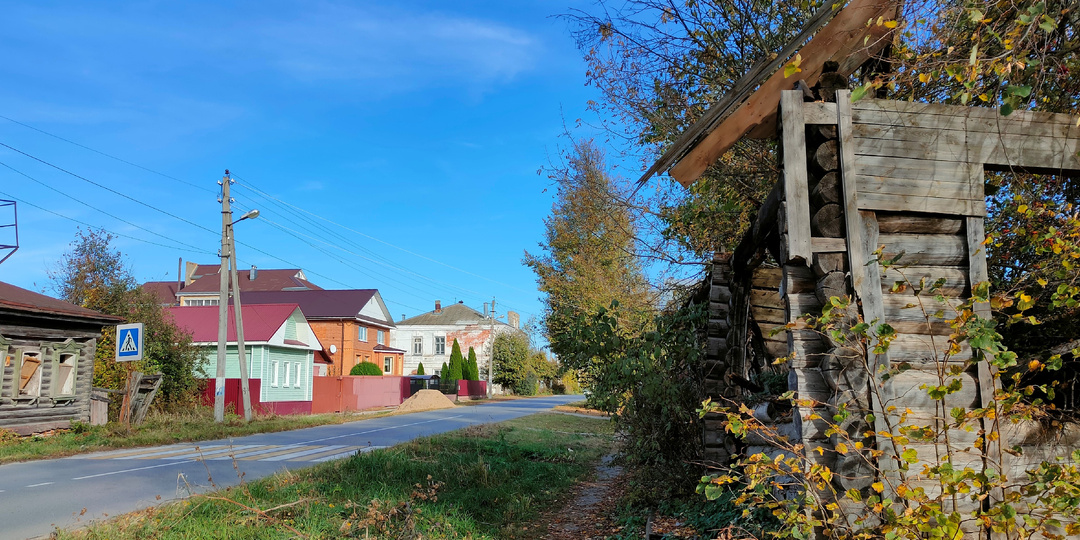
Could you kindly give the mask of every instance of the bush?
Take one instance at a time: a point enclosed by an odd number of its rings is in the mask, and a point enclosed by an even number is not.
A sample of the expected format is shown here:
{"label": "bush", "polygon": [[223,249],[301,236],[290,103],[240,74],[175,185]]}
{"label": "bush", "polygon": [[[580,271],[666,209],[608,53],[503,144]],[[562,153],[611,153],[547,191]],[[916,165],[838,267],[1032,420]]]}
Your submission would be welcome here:
{"label": "bush", "polygon": [[532,396],[537,394],[539,390],[539,385],[540,379],[536,372],[530,369],[526,374],[523,383],[515,390],[519,395],[528,396]]}
{"label": "bush", "polygon": [[367,362],[360,362],[351,369],[350,375],[355,376],[359,375],[368,376],[382,376],[383,372],[378,366],[373,363]]}
{"label": "bush", "polygon": [[425,375],[425,371],[422,363],[421,361],[418,365],[416,372],[417,375]]}
{"label": "bush", "polygon": [[464,379],[472,381],[479,381],[479,372],[478,363],[475,351],[473,347],[469,347],[468,355],[464,365],[465,369],[463,376]]}

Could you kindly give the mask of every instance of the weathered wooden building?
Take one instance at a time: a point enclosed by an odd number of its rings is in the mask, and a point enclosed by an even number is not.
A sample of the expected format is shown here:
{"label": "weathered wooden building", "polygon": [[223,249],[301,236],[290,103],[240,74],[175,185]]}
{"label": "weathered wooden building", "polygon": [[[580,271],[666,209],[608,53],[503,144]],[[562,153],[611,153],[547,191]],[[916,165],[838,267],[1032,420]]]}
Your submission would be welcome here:
{"label": "weathered wooden building", "polygon": [[88,422],[96,343],[103,326],[119,324],[121,319],[0,282],[0,350],[3,354],[3,364],[0,373],[0,427],[24,434],[69,427],[72,421]]}
{"label": "weathered wooden building", "polygon": [[[827,465],[834,471],[833,494],[856,488],[868,494],[872,482],[883,481],[887,493],[901,482],[933,491],[941,485],[923,478],[919,463],[901,473],[891,440],[873,433],[895,433],[902,413],[906,424],[944,427],[951,407],[980,407],[991,402],[996,386],[988,362],[974,362],[967,343],[949,352],[950,326],[957,301],[939,301],[931,295],[916,296],[913,287],[892,291],[895,281],[944,280],[940,293],[958,299],[971,298],[972,288],[988,280],[984,246],[985,174],[997,170],[1074,175],[1080,172],[1080,128],[1073,116],[1019,111],[1004,117],[995,109],[869,99],[853,101],[843,82],[889,41],[886,21],[895,17],[896,3],[888,0],[853,0],[846,8],[815,21],[771,66],[761,66],[686,132],[646,175],[666,171],[684,186],[692,184],[741,137],[777,137],[782,175],[734,253],[717,254],[711,274],[709,340],[706,385],[710,398],[739,402],[750,393],[746,382],[762,372],[784,373],[801,406],[788,413],[778,400],[758,404],[755,416],[773,427],[768,435],[738,441],[725,431],[720,416],[705,419],[705,455],[720,462],[737,453],[768,452],[780,436],[802,447],[806,462]],[[977,440],[980,431],[949,430],[948,448],[943,437],[908,446],[918,451],[920,462],[934,462],[949,452],[956,467],[991,468],[1021,480],[1031,465],[1076,447],[1075,434],[1034,423],[1003,425],[985,420],[981,430],[1000,432],[1001,440]],[[802,316],[819,316],[831,297],[853,298],[848,319],[890,324],[899,334],[884,354],[807,328]],[[924,387],[957,379],[963,388],[943,402],[930,399]],[[779,67],[799,50],[802,72],[787,79]],[[839,423],[840,433],[829,433],[827,421],[843,408],[854,413]],[[963,528],[973,538],[987,535],[978,522],[967,520]],[[875,252],[883,259],[899,257],[903,267],[884,271]],[[959,510],[972,510],[982,503],[961,497],[954,503]],[[989,304],[975,303],[974,313],[989,318]],[[912,368],[894,375],[889,369],[902,363]],[[772,361],[783,356],[791,359],[777,368]],[[835,451],[839,442],[850,443],[843,453]],[[1023,455],[1001,451],[1016,445]],[[855,450],[850,440],[866,445]]]}

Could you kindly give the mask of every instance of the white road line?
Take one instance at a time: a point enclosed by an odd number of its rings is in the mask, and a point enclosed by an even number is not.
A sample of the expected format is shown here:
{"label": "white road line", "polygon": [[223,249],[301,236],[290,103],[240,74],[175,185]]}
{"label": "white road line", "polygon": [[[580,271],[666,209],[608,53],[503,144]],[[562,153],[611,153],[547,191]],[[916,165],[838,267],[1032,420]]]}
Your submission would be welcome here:
{"label": "white road line", "polygon": [[222,460],[239,459],[251,456],[283,450],[296,445],[284,445],[280,446],[272,445],[258,445],[257,448],[250,449],[239,452],[232,456],[214,457],[209,460]]}
{"label": "white road line", "polygon": [[73,478],[71,480],[78,480],[94,478],[139,471],[190,463],[194,463],[198,460],[190,460],[186,461],[179,461],[161,464],[142,467],[121,470],[85,476]]}
{"label": "white road line", "polygon": [[223,453],[228,456],[229,452],[241,451],[258,447],[263,445],[252,444],[248,445],[240,445],[229,447],[222,447],[215,450],[203,450],[172,456],[165,457],[160,459],[170,460],[183,459],[197,459],[209,455],[215,455]]}
{"label": "white road line", "polygon": [[[185,446],[177,446],[170,448],[157,451],[127,455],[110,458],[115,460],[138,459],[145,459],[149,458],[162,459],[154,457],[166,454],[172,454],[180,452],[188,452],[186,453],[196,452],[196,445],[187,445]],[[210,446],[198,446],[199,450],[205,453],[222,449],[227,445],[212,445]]]}
{"label": "white road line", "polygon": [[443,421],[462,417],[465,415],[457,415],[448,417],[394,426],[390,426],[361,432],[351,433],[318,439],[308,441],[301,443],[297,443],[302,445],[349,437],[361,436],[372,433],[430,423]]}
{"label": "white road line", "polygon": [[26,488],[31,488],[44,486],[54,484],[54,482],[46,482],[42,483],[36,484],[26,486]]}
{"label": "white road line", "polygon": [[329,446],[323,446],[318,448],[306,450],[278,456],[271,457],[260,460],[269,462],[276,461],[282,461],[289,460],[306,455],[314,454],[345,447],[345,445],[331,445]]}

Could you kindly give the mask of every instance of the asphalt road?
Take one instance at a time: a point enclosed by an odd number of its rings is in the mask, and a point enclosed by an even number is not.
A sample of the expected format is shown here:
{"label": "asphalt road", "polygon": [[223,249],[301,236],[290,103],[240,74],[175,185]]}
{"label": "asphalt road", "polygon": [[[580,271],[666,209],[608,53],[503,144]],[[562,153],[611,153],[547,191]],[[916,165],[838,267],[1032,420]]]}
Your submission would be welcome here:
{"label": "asphalt road", "polygon": [[198,443],[92,453],[60,459],[0,465],[0,540],[33,538],[50,534],[53,530],[82,526],[93,521],[186,497],[191,494],[240,483],[237,468],[247,482],[286,469],[294,470],[311,466],[321,461],[338,458],[472,425],[507,420],[547,410],[559,404],[581,400],[583,396],[552,396],[458,407],[451,409],[369,419],[347,423]]}

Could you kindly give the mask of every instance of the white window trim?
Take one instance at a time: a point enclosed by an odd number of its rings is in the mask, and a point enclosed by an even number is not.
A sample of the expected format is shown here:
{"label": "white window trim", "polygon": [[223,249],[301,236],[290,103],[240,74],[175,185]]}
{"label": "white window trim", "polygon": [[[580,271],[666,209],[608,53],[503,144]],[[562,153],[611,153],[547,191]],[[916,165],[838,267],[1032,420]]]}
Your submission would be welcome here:
{"label": "white window trim", "polygon": [[295,364],[296,371],[295,376],[294,387],[298,388],[301,387],[302,371],[303,364],[297,361]]}
{"label": "white window trim", "polygon": [[271,362],[271,387],[279,387],[279,363],[276,359]]}
{"label": "white window trim", "polygon": [[385,332],[382,330],[377,330],[377,338],[376,340],[377,344],[383,344],[383,342],[385,338]]}
{"label": "white window trim", "polygon": [[423,340],[422,336],[414,336],[413,341],[413,347],[412,349],[413,355],[423,355]]}
{"label": "white window trim", "polygon": [[290,386],[291,371],[291,367],[290,362],[284,362],[284,377],[283,386],[286,387]]}
{"label": "white window trim", "polygon": [[358,329],[358,341],[368,342],[368,328],[361,325]]}
{"label": "white window trim", "polygon": [[384,363],[383,370],[384,374],[389,374],[393,372],[393,364],[394,364],[392,356],[384,356]]}
{"label": "white window trim", "polygon": [[[446,355],[446,336],[434,336],[434,345],[433,349],[435,355]],[[439,341],[440,337],[442,339],[441,350]]]}

